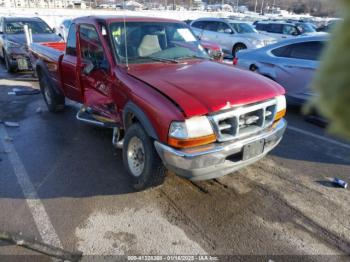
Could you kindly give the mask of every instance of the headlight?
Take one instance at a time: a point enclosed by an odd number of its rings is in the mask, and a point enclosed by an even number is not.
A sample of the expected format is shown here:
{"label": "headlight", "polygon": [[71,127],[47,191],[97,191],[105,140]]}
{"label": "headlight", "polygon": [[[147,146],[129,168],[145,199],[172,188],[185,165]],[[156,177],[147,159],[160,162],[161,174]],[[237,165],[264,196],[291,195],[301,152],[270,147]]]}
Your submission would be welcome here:
{"label": "headlight", "polygon": [[11,41],[7,41],[7,44],[8,48],[17,48],[21,47],[21,44],[14,42]]}
{"label": "headlight", "polygon": [[253,40],[252,43],[253,45],[259,47],[264,46],[264,42],[260,40]]}
{"label": "headlight", "polygon": [[187,148],[202,145],[208,144],[216,141],[216,136],[215,136],[211,125],[207,117],[203,116],[199,117],[195,117],[188,119],[183,122],[172,122],[170,126],[169,131],[168,144],[174,147],[179,148]]}
{"label": "headlight", "polygon": [[275,122],[279,121],[281,119],[285,116],[286,112],[286,100],[284,95],[280,95],[282,96],[277,96],[276,99],[277,100],[276,111],[277,112],[275,118]]}

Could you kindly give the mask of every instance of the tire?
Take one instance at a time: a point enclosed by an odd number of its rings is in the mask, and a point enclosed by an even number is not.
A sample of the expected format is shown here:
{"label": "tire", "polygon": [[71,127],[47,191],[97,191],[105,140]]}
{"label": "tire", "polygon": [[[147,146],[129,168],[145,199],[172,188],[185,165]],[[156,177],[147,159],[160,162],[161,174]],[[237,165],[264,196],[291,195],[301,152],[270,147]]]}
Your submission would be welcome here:
{"label": "tire", "polygon": [[157,186],[163,183],[165,174],[165,168],[154,147],[152,139],[147,134],[144,129],[138,122],[130,126],[127,130],[124,138],[123,149],[123,162],[131,180],[132,186],[137,190],[142,190],[150,187]]}
{"label": "tire", "polygon": [[3,52],[3,56],[5,57],[3,57],[5,64],[6,69],[8,73],[14,73],[16,71],[16,67],[12,66],[11,67],[10,61],[6,52],[4,50]]}
{"label": "tire", "polygon": [[236,54],[240,51],[248,48],[247,47],[247,46],[243,44],[237,44],[233,47],[232,52],[232,56],[235,57],[236,57]]}
{"label": "tire", "polygon": [[50,112],[55,113],[59,112],[63,110],[65,106],[65,97],[55,92],[49,79],[44,72],[43,74],[39,74],[39,79],[40,89],[43,96],[46,104]]}

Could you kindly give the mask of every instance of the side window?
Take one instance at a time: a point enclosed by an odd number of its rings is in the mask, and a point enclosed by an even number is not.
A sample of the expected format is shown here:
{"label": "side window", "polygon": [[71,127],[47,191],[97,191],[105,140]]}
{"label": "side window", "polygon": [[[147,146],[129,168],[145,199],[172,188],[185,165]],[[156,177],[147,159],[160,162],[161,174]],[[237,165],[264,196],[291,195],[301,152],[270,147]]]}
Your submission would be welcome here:
{"label": "side window", "polygon": [[217,28],[217,32],[222,33],[228,33],[230,31],[232,34],[232,30],[226,23],[222,22],[218,22],[217,24],[218,24]]}
{"label": "side window", "polygon": [[290,51],[290,49],[291,45],[287,45],[287,46],[280,47],[275,49],[271,51],[272,54],[278,57],[289,57]]}
{"label": "side window", "polygon": [[283,33],[283,25],[279,24],[270,24],[269,27],[268,32],[272,33],[281,34]]}
{"label": "side window", "polygon": [[107,60],[104,53],[103,47],[99,38],[99,36],[95,27],[91,25],[80,25],[79,31],[80,41],[81,56],[83,60],[88,60],[92,62],[95,66],[99,66],[104,62]]}
{"label": "side window", "polygon": [[316,61],[319,60],[321,54],[324,46],[324,43],[320,41],[314,41],[312,42],[300,43],[292,45],[291,48],[290,57],[292,58],[299,59],[312,60]]}
{"label": "side window", "polygon": [[316,61],[319,60],[321,54],[324,47],[324,43],[320,41],[312,41],[314,42],[309,42],[293,44],[285,46],[275,49],[270,52],[277,57],[281,57],[297,59],[312,60]]}
{"label": "side window", "polygon": [[298,33],[298,32],[295,26],[289,25],[284,25],[283,28],[283,34],[288,35],[297,35]]}
{"label": "side window", "polygon": [[0,32],[3,32],[3,20],[4,19],[0,18]]}
{"label": "side window", "polygon": [[218,28],[218,23],[214,21],[209,21],[206,23],[205,30],[217,32]]}
{"label": "side window", "polygon": [[203,21],[196,21],[198,22],[194,22],[192,25],[192,27],[202,29],[204,29],[205,25],[205,22]]}
{"label": "side window", "polygon": [[69,55],[75,56],[77,55],[76,48],[76,28],[75,24],[72,24],[70,27],[67,40],[66,49],[66,54]]}

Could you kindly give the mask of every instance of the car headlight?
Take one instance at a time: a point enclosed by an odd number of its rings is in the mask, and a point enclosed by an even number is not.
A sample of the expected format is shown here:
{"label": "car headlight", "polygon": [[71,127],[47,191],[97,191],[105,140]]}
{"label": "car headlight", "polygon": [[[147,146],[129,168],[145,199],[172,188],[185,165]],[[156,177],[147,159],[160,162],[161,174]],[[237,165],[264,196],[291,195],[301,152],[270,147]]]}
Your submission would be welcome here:
{"label": "car headlight", "polygon": [[256,40],[258,39],[252,41],[252,43],[253,45],[259,47],[264,46],[264,42],[260,40]]}
{"label": "car headlight", "polygon": [[21,44],[15,42],[9,41],[7,41],[7,47],[10,48],[20,48],[21,46]]}
{"label": "car headlight", "polygon": [[281,95],[276,97],[277,104],[276,105],[276,113],[274,122],[276,122],[283,118],[285,116],[286,112],[286,99],[284,95]]}
{"label": "car headlight", "polygon": [[186,148],[204,145],[211,143],[216,141],[216,137],[213,131],[213,129],[207,117],[205,116],[201,116],[199,117],[195,117],[188,119],[183,122],[176,121],[172,122],[169,129],[168,144],[171,146],[178,148]]}

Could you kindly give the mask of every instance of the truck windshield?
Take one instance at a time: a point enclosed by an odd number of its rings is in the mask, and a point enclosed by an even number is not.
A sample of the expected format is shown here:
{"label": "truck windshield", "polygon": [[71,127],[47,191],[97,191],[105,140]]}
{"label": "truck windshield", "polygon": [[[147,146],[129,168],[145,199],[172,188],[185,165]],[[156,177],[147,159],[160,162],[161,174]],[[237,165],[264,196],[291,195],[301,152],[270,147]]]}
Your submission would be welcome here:
{"label": "truck windshield", "polygon": [[32,34],[47,34],[52,33],[52,31],[48,26],[47,24],[41,21],[7,21],[5,27],[5,32],[8,34],[24,34],[24,25],[28,25],[29,29],[33,30],[32,31]]}
{"label": "truck windshield", "polygon": [[180,60],[190,58],[209,59],[209,57],[204,50],[186,24],[176,23],[154,22],[126,22],[126,33],[124,29],[124,23],[118,23],[112,23],[110,26],[110,32],[118,62],[122,63],[126,63],[126,56],[129,63],[144,63],[167,62],[177,62]]}

